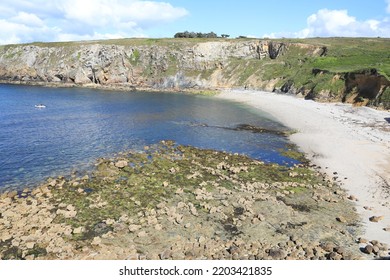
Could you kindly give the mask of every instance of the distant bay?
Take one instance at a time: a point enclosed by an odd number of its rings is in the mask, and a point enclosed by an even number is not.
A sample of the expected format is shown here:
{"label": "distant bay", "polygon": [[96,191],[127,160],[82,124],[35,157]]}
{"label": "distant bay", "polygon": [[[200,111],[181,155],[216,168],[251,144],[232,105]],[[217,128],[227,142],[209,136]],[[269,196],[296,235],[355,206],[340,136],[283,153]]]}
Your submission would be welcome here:
{"label": "distant bay", "polygon": [[[287,131],[286,127],[275,121],[267,114],[252,111],[245,105],[207,97],[173,93],[119,92],[77,88],[53,88],[7,85],[0,85],[0,189],[20,189],[33,186],[51,176],[65,175],[77,170],[86,171],[92,167],[97,158],[108,156],[128,149],[141,150],[146,145],[156,144],[162,140],[174,140],[179,144],[244,154],[256,159],[282,164],[291,164],[297,162],[280,154],[280,149],[286,148],[289,142],[286,138],[272,131]],[[239,128],[256,127],[263,128],[265,132]],[[46,108],[35,108],[39,104],[44,104]]]}

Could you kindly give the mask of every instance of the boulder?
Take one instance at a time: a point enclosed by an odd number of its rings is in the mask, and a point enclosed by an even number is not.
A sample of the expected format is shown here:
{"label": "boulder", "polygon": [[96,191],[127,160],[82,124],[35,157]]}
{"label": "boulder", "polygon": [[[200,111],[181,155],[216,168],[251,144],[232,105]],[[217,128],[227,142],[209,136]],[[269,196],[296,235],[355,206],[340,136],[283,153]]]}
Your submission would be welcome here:
{"label": "boulder", "polygon": [[127,166],[128,166],[128,162],[125,160],[119,160],[121,161],[117,161],[115,164],[115,167],[119,168],[123,168]]}

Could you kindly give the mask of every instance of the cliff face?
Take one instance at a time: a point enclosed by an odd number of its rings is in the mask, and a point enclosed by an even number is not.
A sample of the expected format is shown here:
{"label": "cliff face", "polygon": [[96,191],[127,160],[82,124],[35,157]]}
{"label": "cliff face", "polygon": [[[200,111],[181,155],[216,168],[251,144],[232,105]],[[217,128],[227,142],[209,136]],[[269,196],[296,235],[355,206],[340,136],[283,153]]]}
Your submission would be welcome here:
{"label": "cliff face", "polygon": [[[363,78],[358,75],[367,76],[367,73],[339,75],[318,69],[312,69],[310,63],[317,58],[327,55],[328,48],[322,45],[262,40],[216,40],[212,41],[172,40],[135,40],[114,42],[106,41],[101,42],[36,44],[7,46],[0,47],[0,80],[7,82],[23,82],[28,83],[37,82],[58,85],[64,84],[122,86],[134,88],[183,89],[193,88],[197,89],[241,87],[295,93],[310,98],[328,100],[336,99],[354,102],[360,97],[381,102],[380,98],[389,86],[389,81],[377,73],[368,73],[369,78]],[[327,89],[326,83],[330,84]]]}

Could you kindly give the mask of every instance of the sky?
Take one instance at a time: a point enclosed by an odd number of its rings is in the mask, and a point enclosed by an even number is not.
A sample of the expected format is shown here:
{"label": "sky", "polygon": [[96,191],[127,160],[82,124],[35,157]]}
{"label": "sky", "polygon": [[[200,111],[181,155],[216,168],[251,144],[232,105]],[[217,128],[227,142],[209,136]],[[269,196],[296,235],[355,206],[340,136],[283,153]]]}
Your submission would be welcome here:
{"label": "sky", "polygon": [[139,37],[161,38],[173,37],[175,33],[184,31],[197,32],[214,32],[219,35],[228,34],[231,38],[242,36],[261,38],[271,38],[344,37],[390,37],[390,0],[263,0],[102,0],[2,0],[0,4],[0,44],[39,42],[68,41]]}

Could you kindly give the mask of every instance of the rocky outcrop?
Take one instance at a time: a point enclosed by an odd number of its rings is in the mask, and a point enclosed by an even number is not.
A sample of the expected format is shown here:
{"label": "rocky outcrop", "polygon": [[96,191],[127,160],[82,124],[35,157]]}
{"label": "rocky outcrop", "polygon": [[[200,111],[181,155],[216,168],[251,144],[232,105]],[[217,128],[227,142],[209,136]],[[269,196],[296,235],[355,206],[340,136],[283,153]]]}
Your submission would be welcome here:
{"label": "rocky outcrop", "polygon": [[390,104],[387,104],[387,101],[383,100],[384,95],[385,91],[389,89],[390,85],[390,81],[383,76],[378,73],[376,69],[372,69],[363,71],[350,73],[345,74],[344,81],[345,79],[345,94],[343,97],[343,101],[354,103],[358,102],[367,104],[369,102],[374,105],[377,106],[386,101],[385,107],[390,107]]}

